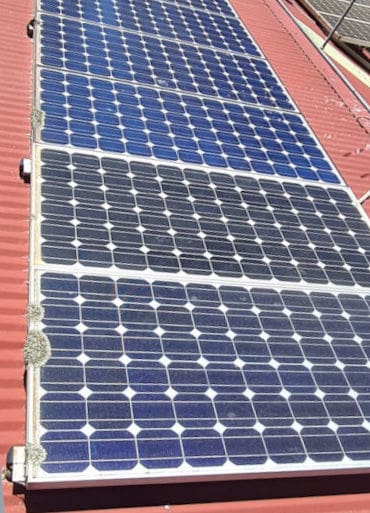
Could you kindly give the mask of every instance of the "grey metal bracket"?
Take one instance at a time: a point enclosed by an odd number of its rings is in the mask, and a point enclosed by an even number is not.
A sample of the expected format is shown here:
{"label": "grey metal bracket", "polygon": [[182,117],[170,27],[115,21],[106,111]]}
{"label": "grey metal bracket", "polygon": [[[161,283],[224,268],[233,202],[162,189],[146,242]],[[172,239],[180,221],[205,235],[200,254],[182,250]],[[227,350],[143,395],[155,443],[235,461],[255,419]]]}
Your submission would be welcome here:
{"label": "grey metal bracket", "polygon": [[[8,480],[14,483],[24,484],[25,480],[25,446],[14,446],[9,449],[7,454],[6,463],[6,467],[7,471],[6,476]],[[1,510],[0,508],[0,513],[4,513]]]}

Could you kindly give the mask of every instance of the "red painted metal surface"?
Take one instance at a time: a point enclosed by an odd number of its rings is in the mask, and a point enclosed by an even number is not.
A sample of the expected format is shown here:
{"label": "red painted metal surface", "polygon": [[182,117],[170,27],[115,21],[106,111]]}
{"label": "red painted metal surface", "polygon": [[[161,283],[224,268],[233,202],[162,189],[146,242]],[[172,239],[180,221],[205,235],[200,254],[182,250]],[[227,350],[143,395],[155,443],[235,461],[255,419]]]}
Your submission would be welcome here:
{"label": "red painted metal surface", "polygon": [[[31,0],[0,0],[0,186],[0,445],[1,466],[4,467],[5,455],[10,446],[24,443],[25,396],[23,386],[23,358],[22,351],[25,335],[25,315],[27,293],[28,211],[28,188],[18,179],[18,164],[20,158],[29,154],[29,144],[31,93],[31,65],[32,43],[26,38],[25,27],[32,14]],[[353,96],[281,9],[276,0],[234,0],[234,5],[332,158],[358,196],[370,186],[369,152],[359,150],[370,142],[363,126],[370,122],[368,114],[361,109]],[[112,509],[98,509],[108,505],[104,497],[105,488],[96,493],[95,505],[83,505],[90,492],[86,490],[79,492],[76,508],[63,509],[64,502],[52,493],[43,495],[36,499],[28,494],[25,504],[23,495],[15,495],[10,483],[4,482],[6,513],[32,513],[52,511],[93,511],[97,513],[125,511],[133,513],[266,513],[359,513],[370,512],[370,494],[254,501],[218,502],[217,503],[133,508],[119,506]],[[231,500],[235,495],[225,492],[223,501]],[[63,496],[67,497],[72,491],[65,491]],[[297,492],[293,486],[291,492],[292,496]],[[166,496],[166,488],[162,489],[162,496]],[[127,491],[121,490],[122,498]],[[209,495],[205,500],[213,500]]]}
{"label": "red painted metal surface", "polygon": [[[27,289],[28,246],[29,204],[28,200],[29,190],[18,178],[18,168],[20,157],[29,156],[30,110],[31,102],[31,58],[32,44],[26,35],[26,25],[30,18],[32,9],[30,0],[14,1],[0,0],[0,171],[0,449],[1,467],[4,467],[6,451],[13,445],[24,443],[25,396],[23,385],[23,358],[22,349],[25,337],[25,316]],[[19,513],[25,511],[21,499],[13,494],[11,485],[4,481],[5,508],[7,513]]]}

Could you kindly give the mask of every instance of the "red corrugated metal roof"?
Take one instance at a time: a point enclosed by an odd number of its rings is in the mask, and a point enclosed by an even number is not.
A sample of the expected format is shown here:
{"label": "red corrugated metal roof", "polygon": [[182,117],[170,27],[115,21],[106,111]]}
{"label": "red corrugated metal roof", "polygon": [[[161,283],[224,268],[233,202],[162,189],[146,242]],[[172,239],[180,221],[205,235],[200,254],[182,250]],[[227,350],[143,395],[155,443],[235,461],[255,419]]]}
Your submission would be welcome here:
{"label": "red corrugated metal roof", "polygon": [[[22,351],[25,335],[25,316],[27,289],[28,215],[28,188],[21,183],[18,177],[18,159],[29,154],[29,143],[31,91],[31,64],[32,44],[25,36],[25,27],[31,16],[32,7],[30,0],[0,0],[1,21],[0,40],[0,181],[0,299],[0,443],[1,461],[4,466],[5,454],[10,446],[24,443],[25,396],[23,386],[23,358]],[[369,151],[355,152],[369,142],[368,135],[361,124],[370,123],[368,115],[353,96],[304,37],[275,0],[234,0],[234,5],[297,103],[340,170],[357,195],[361,195],[370,186]],[[370,495],[365,495],[296,499],[288,499],[224,503],[197,504],[189,506],[165,506],[128,509],[133,513],[156,513],[170,511],[175,513],[200,512],[224,513],[271,512],[362,513],[370,510]],[[63,496],[68,497],[72,492],[61,492],[27,496],[27,510],[32,513],[63,510]],[[74,491],[77,497],[75,510],[88,509],[101,512],[98,508],[112,503],[104,500],[105,488],[92,495],[97,498],[92,502],[89,491]],[[4,482],[6,513],[24,513],[26,509],[22,495],[14,495],[11,484]],[[231,500],[237,496],[226,486],[223,500]],[[126,502],[122,499],[116,509],[107,511],[123,511],[119,505]],[[367,485],[361,485],[358,491],[368,491]],[[161,497],[167,496],[162,487]],[[253,483],[239,485],[253,487]],[[294,486],[291,493],[299,493]],[[122,498],[127,494],[124,489],[121,493]],[[186,495],[182,495],[180,500],[186,501]],[[84,506],[86,497],[91,500]]]}
{"label": "red corrugated metal roof", "polygon": [[[32,44],[26,37],[26,25],[31,16],[31,2],[27,0],[20,1],[0,0],[0,138],[0,326],[0,447],[1,463],[3,467],[7,450],[14,444],[24,444],[25,396],[23,386],[23,356],[22,351],[25,335],[25,313],[27,292],[28,242],[28,199],[29,191],[18,178],[18,166],[20,158],[29,154],[30,113],[31,103],[31,61]],[[25,510],[20,498],[13,495],[11,485],[4,481],[6,513],[19,513]]]}

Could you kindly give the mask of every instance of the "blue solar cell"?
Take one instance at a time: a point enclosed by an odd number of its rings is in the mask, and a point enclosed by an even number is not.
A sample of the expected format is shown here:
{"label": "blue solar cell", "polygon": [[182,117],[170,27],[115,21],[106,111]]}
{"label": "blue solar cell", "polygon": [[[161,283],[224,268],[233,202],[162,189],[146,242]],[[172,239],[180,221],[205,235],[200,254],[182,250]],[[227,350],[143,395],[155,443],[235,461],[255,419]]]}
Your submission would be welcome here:
{"label": "blue solar cell", "polygon": [[317,427],[313,428],[306,428],[302,430],[301,435],[308,453],[311,459],[316,462],[321,462],[325,461],[328,462],[333,461],[331,462],[341,461],[343,457],[343,450],[339,440],[335,433],[334,433],[329,429],[322,427]]}
{"label": "blue solar cell", "polygon": [[304,462],[307,456],[306,450],[299,434],[292,429],[287,428],[285,429],[267,428],[263,434],[263,439],[264,439],[269,457],[276,463],[284,464],[289,463],[300,463]]}
{"label": "blue solar cell", "polygon": [[164,429],[160,430],[144,430],[139,433],[137,437],[138,455],[139,459],[144,466],[149,469],[167,468],[175,468],[181,465],[183,461],[183,456],[181,448],[181,444],[178,436],[173,431]]}
{"label": "blue solar cell", "polygon": [[[62,424],[66,430],[77,430],[82,428],[85,424],[86,412],[86,407],[84,398],[77,393],[65,392],[61,393],[48,393],[43,396],[42,409],[44,421],[44,427],[49,430],[59,429]],[[68,415],[66,415],[66,408],[68,411]]]}
{"label": "blue solar cell", "polygon": [[[298,176],[294,151],[287,155],[277,152],[269,152],[258,135],[258,127],[265,127],[269,134],[266,138],[274,141],[288,138],[294,140],[297,153],[302,152],[298,133],[304,132],[311,143],[306,145],[305,165],[310,172],[308,179],[320,180],[320,160],[327,165],[323,153],[321,159],[310,156],[311,148],[316,152],[318,148],[300,116],[189,96],[94,78],[78,76],[50,70],[41,70],[41,106],[45,113],[44,125],[41,131],[41,140],[50,143],[59,143],[88,148],[180,161],[196,164],[207,164],[207,156],[219,158],[215,165],[226,168],[242,162],[240,170],[266,172],[260,165],[267,166],[269,174],[279,174],[282,154],[286,165]],[[146,137],[133,143],[128,137],[132,128],[145,133]],[[201,146],[206,141],[203,137],[204,130],[213,134],[214,142],[211,146]],[[180,127],[188,130],[188,136],[178,137],[175,130]],[[63,117],[54,115],[55,105],[63,112]],[[258,151],[249,145],[251,137],[259,147]],[[332,182],[340,181],[333,168]],[[63,90],[53,89],[63,82]],[[278,131],[273,127],[277,124],[282,128]],[[78,105],[78,112],[72,109]],[[95,118],[91,122],[92,112]]]}
{"label": "blue solar cell", "polygon": [[86,21],[159,36],[163,38],[168,38],[206,46],[211,46],[225,50],[259,56],[262,55],[252,39],[236,17],[225,16],[224,10],[221,14],[197,10],[192,7],[182,6],[178,3],[146,0],[112,0],[92,4],[85,0],[79,0],[75,2],[68,0],[57,2],[53,0],[41,0],[41,11],[76,18]]}
{"label": "blue solar cell", "polygon": [[[89,445],[87,437],[77,430],[64,432],[63,434],[59,431],[49,431],[42,436],[42,444],[48,455],[48,461],[43,465],[43,469],[50,474],[64,472],[81,472],[87,468],[89,456]],[[68,447],[65,446],[67,442]]]}
{"label": "blue solar cell", "polygon": [[[172,282],[105,278],[56,274],[48,272],[41,276],[45,326],[54,325],[54,301],[62,301],[66,306],[87,305],[93,296],[96,306],[87,317],[82,307],[73,327],[74,334],[80,341],[80,353],[68,359],[68,348],[59,347],[58,335],[70,321],[67,310],[54,331],[47,331],[53,356],[41,370],[41,387],[47,392],[41,397],[40,423],[47,431],[40,440],[48,456],[41,467],[48,473],[78,472],[90,465],[97,470],[133,470],[139,462],[144,469],[173,469],[186,462],[189,469],[213,467],[243,472],[256,471],[269,458],[278,464],[294,463],[311,469],[313,463],[342,462],[345,457],[353,462],[368,460],[369,442],[367,392],[370,380],[367,358],[358,359],[359,351],[365,351],[352,320],[353,305],[360,302],[363,312],[370,313],[369,307],[360,296],[353,294],[339,302],[337,294],[329,293],[318,303],[316,294],[299,291],[203,285]],[[345,360],[335,351],[343,332],[327,331],[324,319],[330,301],[341,309],[342,317],[353,329]],[[128,325],[121,316],[126,312],[151,312],[148,340],[159,340],[151,349],[140,346],[146,323],[141,314],[133,317]],[[276,313],[280,325],[294,320],[303,330],[285,331],[279,340],[264,324],[267,319],[273,320]],[[106,324],[111,318],[110,309],[114,309],[118,320],[112,330],[120,339],[122,348],[106,349]],[[316,311],[320,332],[312,328],[307,339],[302,335],[307,328],[308,311]],[[306,349],[325,346],[332,351],[330,359]],[[173,311],[173,324],[157,315],[165,307]],[[100,359],[84,345],[90,336],[94,338],[94,351],[101,351]],[[235,318],[244,319],[249,314],[258,322],[236,323]],[[180,309],[187,310],[186,322],[175,313]],[[257,354],[259,346],[264,348],[266,357]],[[282,350],[284,344],[297,350]],[[255,332],[255,339],[251,344],[251,332]],[[87,323],[94,318],[92,327]],[[346,311],[345,299],[350,309]],[[370,322],[367,314],[367,330]]]}
{"label": "blue solar cell", "polygon": [[253,427],[255,423],[256,407],[244,394],[229,394],[227,393],[223,394],[219,393],[214,399],[214,407],[216,410],[217,418],[225,427],[232,428],[242,428]]}
{"label": "blue solar cell", "polygon": [[368,431],[364,428],[359,426],[357,427],[345,427],[338,429],[338,438],[343,447],[344,452],[348,454],[351,459],[355,461],[361,461],[365,457],[369,458],[370,454],[370,439]]}
{"label": "blue solar cell", "polygon": [[120,393],[99,392],[99,393],[90,393],[86,405],[86,415],[88,415],[89,423],[93,429],[99,431],[109,429],[123,430],[128,428],[130,424],[130,404],[127,398]]}
{"label": "blue solar cell", "polygon": [[264,464],[267,460],[266,446],[263,442],[261,435],[256,431],[252,429],[227,429],[224,434],[224,442],[227,453],[231,462],[236,465],[255,465]]}
{"label": "blue solar cell", "polygon": [[[322,431],[326,431],[322,427],[327,426],[330,421],[330,417],[325,404],[317,395],[309,394],[298,394],[292,394],[289,398],[289,403],[294,417],[297,423],[298,423],[305,428],[310,428],[317,431],[319,427]],[[320,452],[325,452],[323,446]],[[328,429],[327,431],[332,435],[333,433]]]}
{"label": "blue solar cell", "polygon": [[[294,109],[291,102],[265,61],[203,48],[131,33],[119,31],[102,26],[83,24],[78,21],[42,15],[41,48],[41,64],[83,73],[98,75],[117,80],[128,80],[150,85],[178,89],[184,91],[286,109]],[[279,150],[281,145],[275,144],[272,149]]]}
{"label": "blue solar cell", "polygon": [[[157,166],[119,159],[91,157],[74,153],[67,158],[63,152],[44,150],[42,154],[42,214],[44,218],[41,224],[43,261],[50,263],[91,265],[108,268],[113,265],[120,269],[178,272],[229,277],[247,277],[259,279],[274,277],[282,281],[315,283],[354,284],[367,285],[369,281],[369,253],[366,248],[361,248],[359,238],[370,232],[357,211],[350,211],[348,217],[341,216],[341,223],[336,230],[330,228],[333,220],[339,219],[339,213],[331,197],[332,189],[328,189],[328,200],[316,202],[305,187],[293,190],[290,183],[276,183],[270,180],[261,180],[166,166]],[[164,309],[157,313],[170,324],[186,324],[188,315],[184,310],[179,298],[171,297],[171,307],[176,300],[179,321]],[[292,318],[294,329],[310,333],[319,321],[307,311],[305,325],[301,316],[299,325]],[[282,306],[261,290],[253,299],[257,304],[271,301],[270,310],[281,310]],[[272,313],[265,322],[272,330],[279,330],[280,317]],[[71,320],[79,313],[76,308],[70,311]],[[92,311],[94,303],[86,305],[86,311]],[[333,321],[333,329],[344,324]],[[356,301],[352,307],[360,314]],[[338,236],[347,238],[338,243]],[[358,224],[353,232],[353,220]],[[362,322],[359,317],[357,331]],[[114,316],[109,323],[117,322]],[[367,309],[362,300],[361,307]]]}
{"label": "blue solar cell", "polygon": [[210,466],[214,467],[221,466],[226,463],[226,457],[225,448],[220,435],[217,431],[210,429],[203,429],[199,430],[193,429],[186,429],[182,436],[183,442],[183,448],[186,462],[195,467],[199,467]]}
{"label": "blue solar cell", "polygon": [[125,431],[112,429],[98,432],[91,435],[89,444],[91,452],[91,457],[94,466],[98,471],[111,470],[127,470],[131,469],[136,465],[137,459],[137,453],[136,446],[133,435]]}

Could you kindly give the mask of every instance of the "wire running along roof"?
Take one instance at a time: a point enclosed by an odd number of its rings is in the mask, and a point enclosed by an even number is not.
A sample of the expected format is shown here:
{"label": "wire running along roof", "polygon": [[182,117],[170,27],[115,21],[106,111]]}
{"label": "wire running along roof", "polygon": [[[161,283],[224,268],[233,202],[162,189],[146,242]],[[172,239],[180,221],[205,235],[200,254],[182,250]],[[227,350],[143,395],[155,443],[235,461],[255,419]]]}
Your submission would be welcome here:
{"label": "wire running along roof", "polygon": [[35,106],[43,111],[43,123],[34,129],[32,199],[31,304],[43,306],[30,319],[28,391],[27,483],[29,487],[150,480],[322,471],[367,468],[370,450],[369,398],[369,227],[362,212],[276,75],[227,2],[100,1],[92,5],[64,0],[40,2],[37,13],[36,55],[37,88]]}

